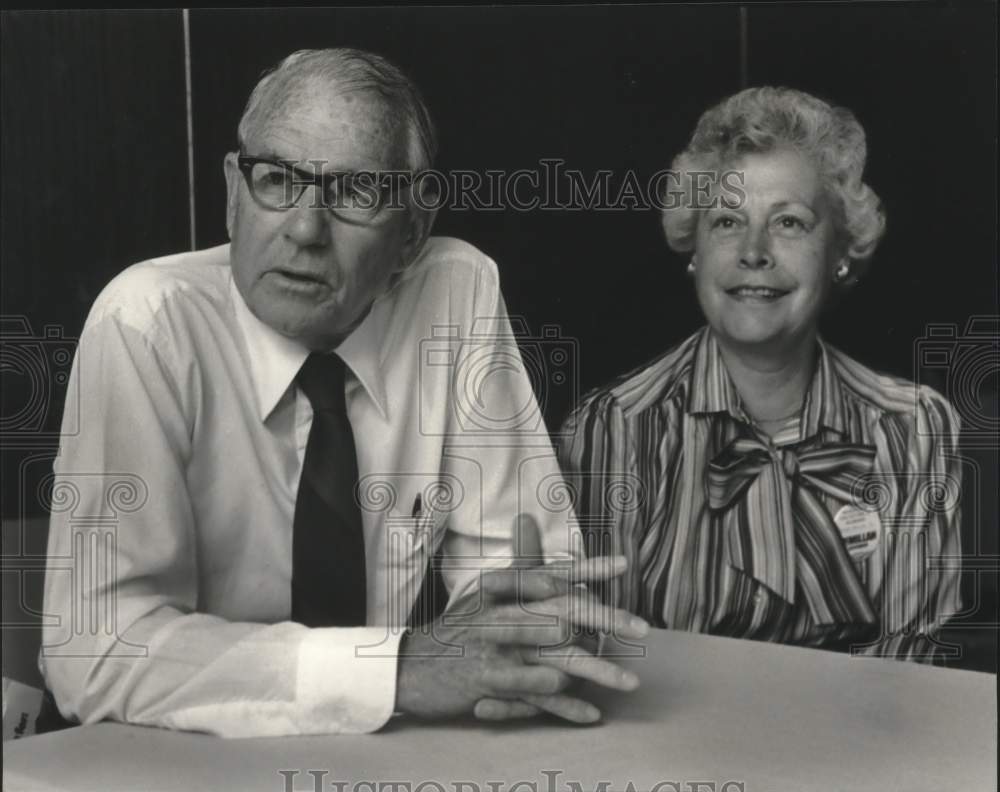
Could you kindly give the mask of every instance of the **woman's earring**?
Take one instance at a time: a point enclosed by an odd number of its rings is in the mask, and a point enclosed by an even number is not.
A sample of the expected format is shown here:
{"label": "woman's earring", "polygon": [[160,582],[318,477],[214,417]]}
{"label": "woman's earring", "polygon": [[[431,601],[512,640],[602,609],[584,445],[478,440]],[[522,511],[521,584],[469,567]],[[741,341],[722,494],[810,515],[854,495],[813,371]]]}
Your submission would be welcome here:
{"label": "woman's earring", "polygon": [[850,273],[850,266],[845,262],[841,262],[837,267],[834,274],[834,281],[838,283],[844,282],[848,277]]}
{"label": "woman's earring", "polygon": [[692,274],[695,272],[696,264],[696,257],[692,256],[687,266],[686,270],[688,274]]}

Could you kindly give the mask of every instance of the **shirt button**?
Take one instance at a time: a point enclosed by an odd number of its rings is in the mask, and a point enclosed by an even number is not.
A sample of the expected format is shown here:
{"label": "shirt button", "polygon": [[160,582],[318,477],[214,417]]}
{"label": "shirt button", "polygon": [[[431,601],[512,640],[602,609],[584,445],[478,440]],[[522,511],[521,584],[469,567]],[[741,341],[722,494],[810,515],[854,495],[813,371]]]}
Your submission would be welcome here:
{"label": "shirt button", "polygon": [[755,604],[759,605],[763,600],[763,596],[761,592],[756,592],[753,598]]}

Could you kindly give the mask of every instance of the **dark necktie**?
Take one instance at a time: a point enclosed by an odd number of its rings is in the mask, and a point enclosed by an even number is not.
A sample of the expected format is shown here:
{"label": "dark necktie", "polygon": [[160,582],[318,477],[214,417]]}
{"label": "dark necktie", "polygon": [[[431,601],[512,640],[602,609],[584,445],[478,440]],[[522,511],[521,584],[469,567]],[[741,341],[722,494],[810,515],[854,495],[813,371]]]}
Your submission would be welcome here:
{"label": "dark necktie", "polygon": [[763,541],[778,547],[794,548],[794,563],[786,567],[766,562],[765,553],[750,560],[754,570],[744,570],[792,603],[797,581],[815,624],[874,622],[875,615],[866,592],[858,578],[838,530],[818,494],[822,491],[845,503],[853,502],[853,489],[860,477],[871,470],[876,450],[870,446],[821,442],[818,436],[791,446],[771,448],[756,438],[743,437],[734,441],[710,463],[708,473],[709,506],[722,513],[744,499],[744,506],[763,535]]}
{"label": "dark necktie", "polygon": [[365,552],[361,513],[355,497],[358,473],[355,443],[345,404],[345,364],[337,354],[314,354],[309,356],[297,375],[297,382],[311,403],[314,414],[307,444],[295,508],[293,530],[292,620],[311,627],[364,625],[366,621],[366,585]]}

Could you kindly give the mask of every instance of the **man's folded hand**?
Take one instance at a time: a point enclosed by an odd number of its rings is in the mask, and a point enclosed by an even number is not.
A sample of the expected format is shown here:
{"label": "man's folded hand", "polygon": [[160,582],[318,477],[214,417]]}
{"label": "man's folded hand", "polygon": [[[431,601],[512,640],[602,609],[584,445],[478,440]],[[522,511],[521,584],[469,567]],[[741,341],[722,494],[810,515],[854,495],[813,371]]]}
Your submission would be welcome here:
{"label": "man's folded hand", "polygon": [[401,642],[397,709],[422,717],[441,717],[471,711],[480,719],[495,720],[529,717],[548,712],[573,722],[590,723],[600,719],[600,711],[588,702],[566,692],[574,682],[585,680],[612,689],[631,691],[640,684],[635,674],[595,655],[597,635],[613,633],[624,639],[641,639],[648,631],[648,624],[627,612],[604,605],[580,584],[614,578],[626,569],[626,560],[621,555],[537,566],[541,558],[534,521],[521,515],[515,526],[522,552],[510,568],[484,571],[480,586],[452,607],[426,631],[409,633]]}

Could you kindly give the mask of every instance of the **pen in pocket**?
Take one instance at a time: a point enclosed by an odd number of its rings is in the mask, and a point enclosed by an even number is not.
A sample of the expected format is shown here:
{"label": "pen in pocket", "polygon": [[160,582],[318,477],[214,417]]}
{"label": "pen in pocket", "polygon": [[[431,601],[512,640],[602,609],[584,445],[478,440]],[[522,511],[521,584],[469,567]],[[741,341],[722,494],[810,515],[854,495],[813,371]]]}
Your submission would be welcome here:
{"label": "pen in pocket", "polygon": [[415,546],[420,546],[425,544],[430,537],[430,531],[433,520],[433,514],[432,510],[424,510],[421,495],[418,493],[415,498],[411,512],[411,518],[414,522],[414,528],[413,537]]}

